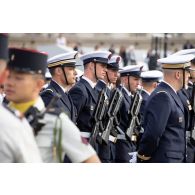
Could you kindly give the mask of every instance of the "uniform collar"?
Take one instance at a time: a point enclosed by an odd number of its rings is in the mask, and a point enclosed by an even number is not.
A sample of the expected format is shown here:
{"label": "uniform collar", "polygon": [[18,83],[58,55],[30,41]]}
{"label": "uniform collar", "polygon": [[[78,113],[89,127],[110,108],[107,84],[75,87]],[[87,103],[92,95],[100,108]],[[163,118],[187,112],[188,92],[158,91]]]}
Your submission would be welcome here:
{"label": "uniform collar", "polygon": [[66,89],[54,80],[52,79],[63,91],[65,93],[69,90]]}
{"label": "uniform collar", "polygon": [[166,84],[177,94],[177,92],[170,84],[163,80],[164,81],[160,81]]}
{"label": "uniform collar", "polygon": [[88,82],[90,86],[94,89],[96,85],[97,84],[91,81],[91,80],[84,76],[81,77]]}
{"label": "uniform collar", "polygon": [[149,95],[152,94],[150,93],[146,90],[143,88],[142,91],[143,91]]}
{"label": "uniform collar", "polygon": [[127,89],[127,88],[123,86],[124,90],[126,91],[127,95],[131,97],[132,95],[130,91],[128,90]]}
{"label": "uniform collar", "polygon": [[34,101],[31,101],[23,103],[17,103],[11,102],[9,103],[9,107],[13,109],[18,110],[22,113],[25,113],[29,108],[35,104],[36,100],[32,100]]}

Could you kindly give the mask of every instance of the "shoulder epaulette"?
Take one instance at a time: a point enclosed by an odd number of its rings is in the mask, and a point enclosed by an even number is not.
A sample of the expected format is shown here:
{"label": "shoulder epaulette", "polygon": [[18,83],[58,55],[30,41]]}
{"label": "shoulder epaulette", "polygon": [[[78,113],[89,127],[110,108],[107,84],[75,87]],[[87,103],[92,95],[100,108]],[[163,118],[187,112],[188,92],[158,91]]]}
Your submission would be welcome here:
{"label": "shoulder epaulette", "polygon": [[165,91],[158,91],[157,94],[160,93],[164,93],[169,94]]}
{"label": "shoulder epaulette", "polygon": [[48,92],[48,93],[53,94],[54,92],[52,89],[48,88],[49,89],[44,89],[44,90],[40,92],[40,95],[44,94]]}
{"label": "shoulder epaulette", "polygon": [[44,92],[48,91],[53,93],[54,91],[52,89],[48,88],[49,89],[46,89],[42,92],[46,91]]}

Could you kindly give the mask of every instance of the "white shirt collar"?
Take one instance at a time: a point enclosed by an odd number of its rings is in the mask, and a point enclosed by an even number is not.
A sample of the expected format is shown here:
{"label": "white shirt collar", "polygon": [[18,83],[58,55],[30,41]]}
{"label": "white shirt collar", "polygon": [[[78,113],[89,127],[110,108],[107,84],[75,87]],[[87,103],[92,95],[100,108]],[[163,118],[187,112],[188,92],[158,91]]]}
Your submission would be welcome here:
{"label": "white shirt collar", "polygon": [[100,81],[106,84],[107,86],[107,84],[104,80],[100,79]]}
{"label": "white shirt collar", "polygon": [[167,85],[171,87],[176,94],[177,94],[177,92],[170,84],[163,80],[164,81],[160,81],[166,83]]}
{"label": "white shirt collar", "polygon": [[96,84],[97,83],[95,83],[86,77],[84,76],[81,77],[88,82],[92,88],[95,88]]}
{"label": "white shirt collar", "polygon": [[149,95],[152,94],[150,93],[146,90],[143,88],[142,91],[143,91]]}
{"label": "white shirt collar", "polygon": [[68,91],[67,90],[54,80],[52,79],[63,91],[64,93]]}

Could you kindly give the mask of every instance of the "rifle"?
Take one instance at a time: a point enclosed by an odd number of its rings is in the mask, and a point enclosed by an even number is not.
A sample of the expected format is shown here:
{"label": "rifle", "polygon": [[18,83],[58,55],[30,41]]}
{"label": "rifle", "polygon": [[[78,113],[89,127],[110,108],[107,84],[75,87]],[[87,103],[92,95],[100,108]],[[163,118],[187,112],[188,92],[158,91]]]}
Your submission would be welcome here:
{"label": "rifle", "polygon": [[99,133],[103,131],[103,126],[102,121],[105,114],[106,109],[108,104],[108,98],[106,94],[106,92],[107,88],[104,88],[100,93],[98,99],[98,100],[94,113],[94,121],[95,121],[89,141],[90,144],[94,147],[95,147],[96,139],[99,144],[103,143],[102,142],[102,140],[100,136],[99,137]]}
{"label": "rifle", "polygon": [[195,145],[195,81],[193,84],[192,94],[191,105],[192,107],[190,121],[190,140],[193,145]]}
{"label": "rifle", "polygon": [[121,91],[117,88],[114,92],[111,100],[109,106],[107,114],[107,120],[105,124],[105,128],[103,132],[101,138],[102,136],[102,141],[106,144],[108,144],[109,136],[110,134],[114,134],[112,135],[116,136],[116,132],[113,130],[114,124],[114,120],[118,117],[116,116],[119,110],[121,102],[122,102],[123,95]]}
{"label": "rifle", "polygon": [[37,135],[38,133],[42,128],[45,124],[43,120],[42,120],[44,116],[47,112],[51,111],[52,108],[54,108],[54,106],[57,101],[60,97],[60,95],[58,94],[55,96],[54,96],[50,102],[47,107],[46,107],[40,112],[36,107],[32,106],[24,113],[24,115],[29,123],[33,129],[34,130],[34,134]]}
{"label": "rifle", "polygon": [[142,101],[142,99],[143,99],[141,95],[142,89],[137,89],[137,90],[134,96],[129,112],[129,119],[130,119],[128,127],[126,131],[126,136],[128,140],[132,141],[136,141],[136,136],[140,135],[139,134],[138,127],[142,126],[140,124],[140,122],[138,116],[140,109]]}

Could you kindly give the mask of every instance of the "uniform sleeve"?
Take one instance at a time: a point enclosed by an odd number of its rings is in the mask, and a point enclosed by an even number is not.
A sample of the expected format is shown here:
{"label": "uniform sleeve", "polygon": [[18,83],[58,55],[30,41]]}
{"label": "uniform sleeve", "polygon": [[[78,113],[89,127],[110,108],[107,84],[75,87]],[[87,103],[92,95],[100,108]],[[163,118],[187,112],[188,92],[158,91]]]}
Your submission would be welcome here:
{"label": "uniform sleeve", "polygon": [[165,130],[168,119],[171,112],[171,104],[169,96],[164,92],[155,95],[148,103],[145,111],[144,120],[144,133],[143,135],[140,143],[138,152],[140,155],[151,156],[154,151],[155,151],[159,144],[160,139],[162,135]]}
{"label": "uniform sleeve", "polygon": [[0,162],[11,163],[27,163],[42,162],[42,161],[38,147],[35,141],[34,136],[32,132],[32,130],[26,120],[20,120],[14,119],[12,116],[12,122],[11,124],[7,123],[5,123],[1,126],[0,143]]}
{"label": "uniform sleeve", "polygon": [[144,118],[144,114],[146,102],[147,101],[143,100],[140,107],[140,111],[141,123],[143,125]]}
{"label": "uniform sleeve", "polygon": [[[13,148],[11,147],[14,147],[15,147],[16,150],[17,151],[18,150],[17,145],[16,148],[15,146],[15,145],[13,146],[12,141],[11,143],[8,139],[8,138],[5,134],[1,133],[0,136],[0,163],[12,163],[16,162],[15,154]],[[1,129],[1,131],[4,131],[4,129]]]}
{"label": "uniform sleeve", "polygon": [[78,115],[79,115],[80,112],[84,106],[86,102],[86,97],[85,97],[83,92],[81,88],[77,87],[73,87],[69,92],[69,94],[71,97],[74,105],[77,111]]}
{"label": "uniform sleeve", "polygon": [[62,122],[62,147],[65,152],[72,162],[78,163],[86,160],[95,154],[96,154],[95,150],[92,148],[90,144],[84,142],[82,138],[79,130],[69,118],[63,113],[60,116],[60,118]]}

